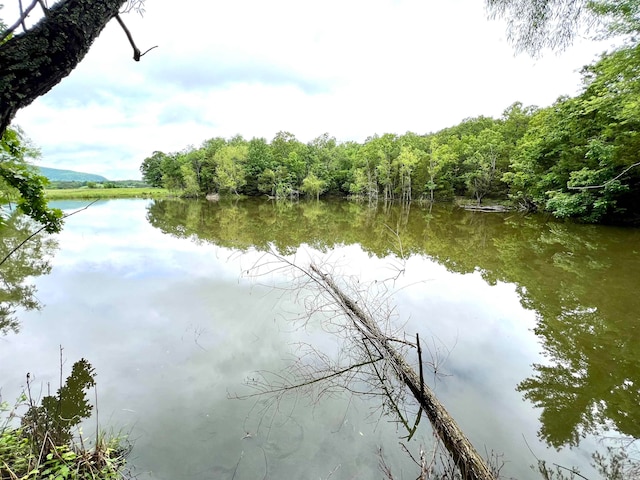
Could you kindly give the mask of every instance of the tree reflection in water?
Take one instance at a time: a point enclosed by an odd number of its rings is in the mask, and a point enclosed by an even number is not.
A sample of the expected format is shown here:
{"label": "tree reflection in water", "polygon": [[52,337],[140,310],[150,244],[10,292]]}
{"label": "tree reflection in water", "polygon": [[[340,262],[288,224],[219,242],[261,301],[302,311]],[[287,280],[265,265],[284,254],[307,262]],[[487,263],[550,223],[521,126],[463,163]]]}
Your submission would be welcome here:
{"label": "tree reflection in water", "polygon": [[640,299],[635,287],[640,266],[640,252],[633,248],[640,243],[640,230],[558,223],[539,216],[522,216],[515,214],[487,214],[467,212],[449,205],[429,208],[359,204],[344,201],[299,203],[260,201],[210,202],[169,200],[158,200],[148,206],[147,219],[155,228],[180,238],[189,238],[243,251],[250,248],[265,250],[275,247],[282,254],[294,253],[302,243],[325,252],[339,245],[359,244],[366,252],[379,257],[395,254],[428,256],[455,273],[479,272],[488,284],[503,282],[515,284],[523,306],[537,313],[536,332],[548,363],[534,365],[534,374],[514,387],[541,410],[539,436],[552,446],[577,445],[581,437],[610,428],[632,438],[640,438]]}
{"label": "tree reflection in water", "polygon": [[36,287],[29,283],[29,278],[47,274],[52,270],[49,261],[57,249],[57,242],[45,233],[36,235],[9,255],[17,246],[37,230],[38,226],[26,216],[14,211],[0,224],[0,260],[7,258],[0,266],[0,334],[5,335],[11,331],[18,332],[20,324],[15,312],[20,309],[29,310],[42,307],[36,297]]}

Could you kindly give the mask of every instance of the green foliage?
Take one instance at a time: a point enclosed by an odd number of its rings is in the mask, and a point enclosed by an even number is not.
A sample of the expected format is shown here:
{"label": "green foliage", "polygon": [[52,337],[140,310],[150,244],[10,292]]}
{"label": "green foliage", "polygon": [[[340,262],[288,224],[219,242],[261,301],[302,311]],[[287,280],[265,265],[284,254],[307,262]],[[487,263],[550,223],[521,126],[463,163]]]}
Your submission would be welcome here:
{"label": "green foliage", "polygon": [[85,199],[90,200],[106,198],[158,198],[173,195],[174,193],[165,189],[146,187],[138,187],[108,188],[104,188],[88,189],[89,188],[61,189],[47,190],[46,195],[49,200],[70,199]]}
{"label": "green foliage", "polygon": [[640,160],[640,138],[637,133],[640,128],[640,110],[637,99],[640,94],[640,47],[627,47],[601,57],[599,61],[583,69],[584,91],[576,98],[561,98],[551,107],[535,112],[524,135],[514,151],[510,171],[503,174],[503,180],[510,186],[512,197],[523,204],[547,210],[559,218],[574,218],[587,222],[621,221],[638,222],[637,212],[640,205],[640,174],[634,167]]}
{"label": "green foliage", "polygon": [[[73,429],[90,416],[92,408],[87,399],[87,389],[95,385],[94,378],[95,373],[88,361],[82,359],[73,365],[72,372],[54,396],[45,396],[39,405],[30,398],[29,383],[27,386],[29,397],[23,393],[14,406],[10,406],[5,402],[0,403],[0,411],[5,417],[0,426],[0,479],[41,480],[85,480],[90,478],[96,480],[121,480],[128,477],[124,469],[126,464],[125,455],[129,452],[122,437],[107,438],[104,434],[98,436],[96,444],[92,449],[86,449],[84,441],[75,444]],[[22,417],[20,427],[14,427],[13,420],[18,416],[16,411],[24,407],[28,409]]]}
{"label": "green foliage", "polygon": [[307,195],[314,197],[318,200],[321,193],[323,193],[326,187],[326,182],[322,180],[315,176],[315,174],[311,173],[304,179],[302,184],[301,191]]}
{"label": "green foliage", "polygon": [[[51,268],[49,260],[57,247],[57,243],[52,238],[33,234],[37,229],[35,222],[14,210],[0,227],[0,260],[4,259],[1,265],[2,271],[2,282],[0,286],[0,335],[19,330],[19,322],[15,315],[16,310],[21,309],[30,310],[39,308],[40,304],[35,294],[35,287],[28,282],[29,278],[48,274]],[[30,241],[23,244],[24,239],[32,237]]]}
{"label": "green foliage", "polygon": [[[2,34],[5,30],[6,32],[7,26],[5,22],[4,22],[2,18],[0,18],[0,34]],[[0,9],[1,11],[4,7],[4,5],[2,4],[0,4]]]}
{"label": "green foliage", "polygon": [[166,155],[162,152],[156,151],[149,157],[144,160],[140,167],[140,172],[141,170],[143,180],[149,185],[153,187],[163,187],[163,179],[162,164],[163,160]]}
{"label": "green foliage", "polygon": [[585,33],[590,34],[591,38],[598,39],[621,35],[628,36],[635,44],[635,38],[640,31],[640,2],[636,0],[485,0],[490,16],[494,18],[502,18],[506,20],[509,40],[514,44],[517,51],[525,51],[532,55],[538,55],[543,49],[548,48],[563,50],[573,43],[575,37]]}
{"label": "green foliage", "polygon": [[[45,197],[44,190],[46,179],[35,174],[28,166],[14,162],[5,157],[0,164],[0,178],[4,184],[3,188],[5,195],[5,199],[17,198],[17,204],[19,209],[29,216],[43,225],[48,233],[54,233],[59,232],[62,226],[62,211],[58,209],[49,209],[47,205],[47,201]],[[7,191],[10,189],[16,190],[18,194],[15,198]]]}
{"label": "green foliage", "polygon": [[247,145],[236,141],[235,144],[226,145],[218,150],[214,157],[216,165],[215,176],[219,191],[224,192],[230,192],[238,195],[238,191],[246,184],[245,166],[247,161],[249,149]]}
{"label": "green foliage", "polygon": [[[505,200],[527,211],[544,210],[559,218],[590,222],[640,224],[640,101],[640,46],[629,46],[604,55],[596,62],[583,69],[583,91],[574,98],[561,97],[552,106],[541,109],[515,102],[497,119],[482,116],[463,120],[460,124],[426,135],[412,133],[373,135],[360,144],[355,142],[339,143],[326,132],[305,145],[288,132],[278,132],[271,142],[261,139],[244,140],[240,135],[228,140],[216,138],[204,142],[201,148],[168,155],[158,153],[143,162],[141,169],[147,180],[186,196],[197,196],[215,192],[251,195],[265,194],[277,198],[297,198],[299,192],[318,198],[327,193],[376,200],[409,202],[417,197],[432,201],[450,199],[456,196],[473,198],[479,204],[487,198]],[[493,2],[514,5],[527,0],[515,2]]]}
{"label": "green foliage", "polygon": [[28,142],[19,129],[13,129],[7,128],[0,141],[0,190],[4,202],[16,201],[18,207],[22,212],[43,225],[46,232],[51,233],[59,232],[62,226],[62,212],[58,209],[50,209],[45,198],[44,189],[48,179],[37,174],[33,168],[27,164],[26,159],[39,154]]}
{"label": "green foliage", "polygon": [[589,10],[601,18],[605,26],[605,32],[606,36],[624,35],[637,35],[640,31],[640,2],[637,0],[591,0],[587,5]]}

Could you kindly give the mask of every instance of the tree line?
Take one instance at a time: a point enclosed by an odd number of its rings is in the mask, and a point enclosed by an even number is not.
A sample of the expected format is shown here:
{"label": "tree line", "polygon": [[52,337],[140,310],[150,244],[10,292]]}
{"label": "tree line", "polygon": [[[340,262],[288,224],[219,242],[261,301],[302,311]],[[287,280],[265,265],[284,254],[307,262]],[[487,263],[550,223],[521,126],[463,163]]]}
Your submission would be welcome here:
{"label": "tree line", "polygon": [[245,139],[240,135],[227,139],[217,137],[175,153],[155,152],[139,166],[144,180],[153,186],[169,188],[188,198],[217,193],[243,195],[266,195],[276,198],[289,198],[303,195],[317,199],[322,195],[349,195],[376,201],[448,200],[458,196],[472,198],[479,204],[486,198],[511,201],[516,206],[529,211],[546,211],[560,218],[572,218],[591,223],[638,223],[640,192],[640,106],[637,101],[640,91],[640,46],[628,46],[602,56],[582,71],[582,92],[574,97],[562,97],[546,109],[515,102],[498,119],[481,116],[463,120],[460,124],[437,132],[421,135],[415,133],[374,135],[362,142],[340,142],[326,133],[307,143],[301,142],[288,132],[278,132],[270,142],[263,138]]}

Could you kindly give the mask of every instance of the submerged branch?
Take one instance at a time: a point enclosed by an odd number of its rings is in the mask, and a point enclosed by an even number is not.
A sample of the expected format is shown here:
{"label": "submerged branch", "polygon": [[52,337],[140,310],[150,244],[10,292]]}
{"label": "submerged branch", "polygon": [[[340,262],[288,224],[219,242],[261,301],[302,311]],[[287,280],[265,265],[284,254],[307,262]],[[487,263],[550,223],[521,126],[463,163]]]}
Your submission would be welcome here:
{"label": "submerged branch", "polygon": [[463,478],[470,480],[495,480],[494,476],[487,465],[457,424],[437,398],[430,388],[423,383],[416,372],[390,343],[375,321],[360,308],[357,303],[343,293],[330,276],[325,274],[316,266],[312,264],[308,274],[329,293],[339,304],[358,330],[381,351],[393,367],[398,377],[409,389],[427,415],[436,433],[451,455],[461,472]]}
{"label": "submerged branch", "polygon": [[364,366],[371,365],[383,359],[382,356],[378,358],[371,358],[371,359],[342,369],[331,373],[327,375],[315,378],[299,383],[292,383],[276,388],[272,388],[252,394],[246,395],[237,395],[231,397],[233,398],[242,400],[266,394],[277,394],[310,386],[317,383],[341,376],[346,373],[360,368]]}

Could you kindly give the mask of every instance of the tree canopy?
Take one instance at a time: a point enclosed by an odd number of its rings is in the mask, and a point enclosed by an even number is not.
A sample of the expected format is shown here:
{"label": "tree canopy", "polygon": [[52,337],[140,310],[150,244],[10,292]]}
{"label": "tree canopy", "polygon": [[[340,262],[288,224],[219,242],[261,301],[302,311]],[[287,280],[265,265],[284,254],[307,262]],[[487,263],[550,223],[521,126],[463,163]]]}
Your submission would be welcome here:
{"label": "tree canopy", "polygon": [[613,36],[634,36],[640,32],[640,3],[636,0],[485,0],[491,18],[504,18],[507,22],[508,37],[518,51],[524,51],[536,56],[545,48],[562,50],[569,46],[578,35],[585,33],[594,38],[603,38]]}
{"label": "tree canopy", "polygon": [[219,137],[204,141],[201,147],[168,154],[156,151],[140,165],[143,176],[150,184],[176,190],[186,196],[198,196],[216,192],[288,198],[300,192],[314,198],[324,195],[348,195],[375,201],[445,200],[465,196],[479,204],[488,198],[511,202],[520,209],[547,211],[559,218],[574,218],[585,222],[640,223],[640,169],[639,146],[640,114],[636,100],[640,92],[640,47],[626,47],[608,54],[583,69],[583,90],[579,96],[559,98],[551,107],[541,108],[515,103],[508,107],[500,118],[479,117],[466,119],[459,124],[437,132],[421,135],[415,133],[374,135],[362,142],[340,142],[326,133],[305,144],[288,132],[279,132],[270,142],[265,139],[244,140],[240,135],[228,140]]}

